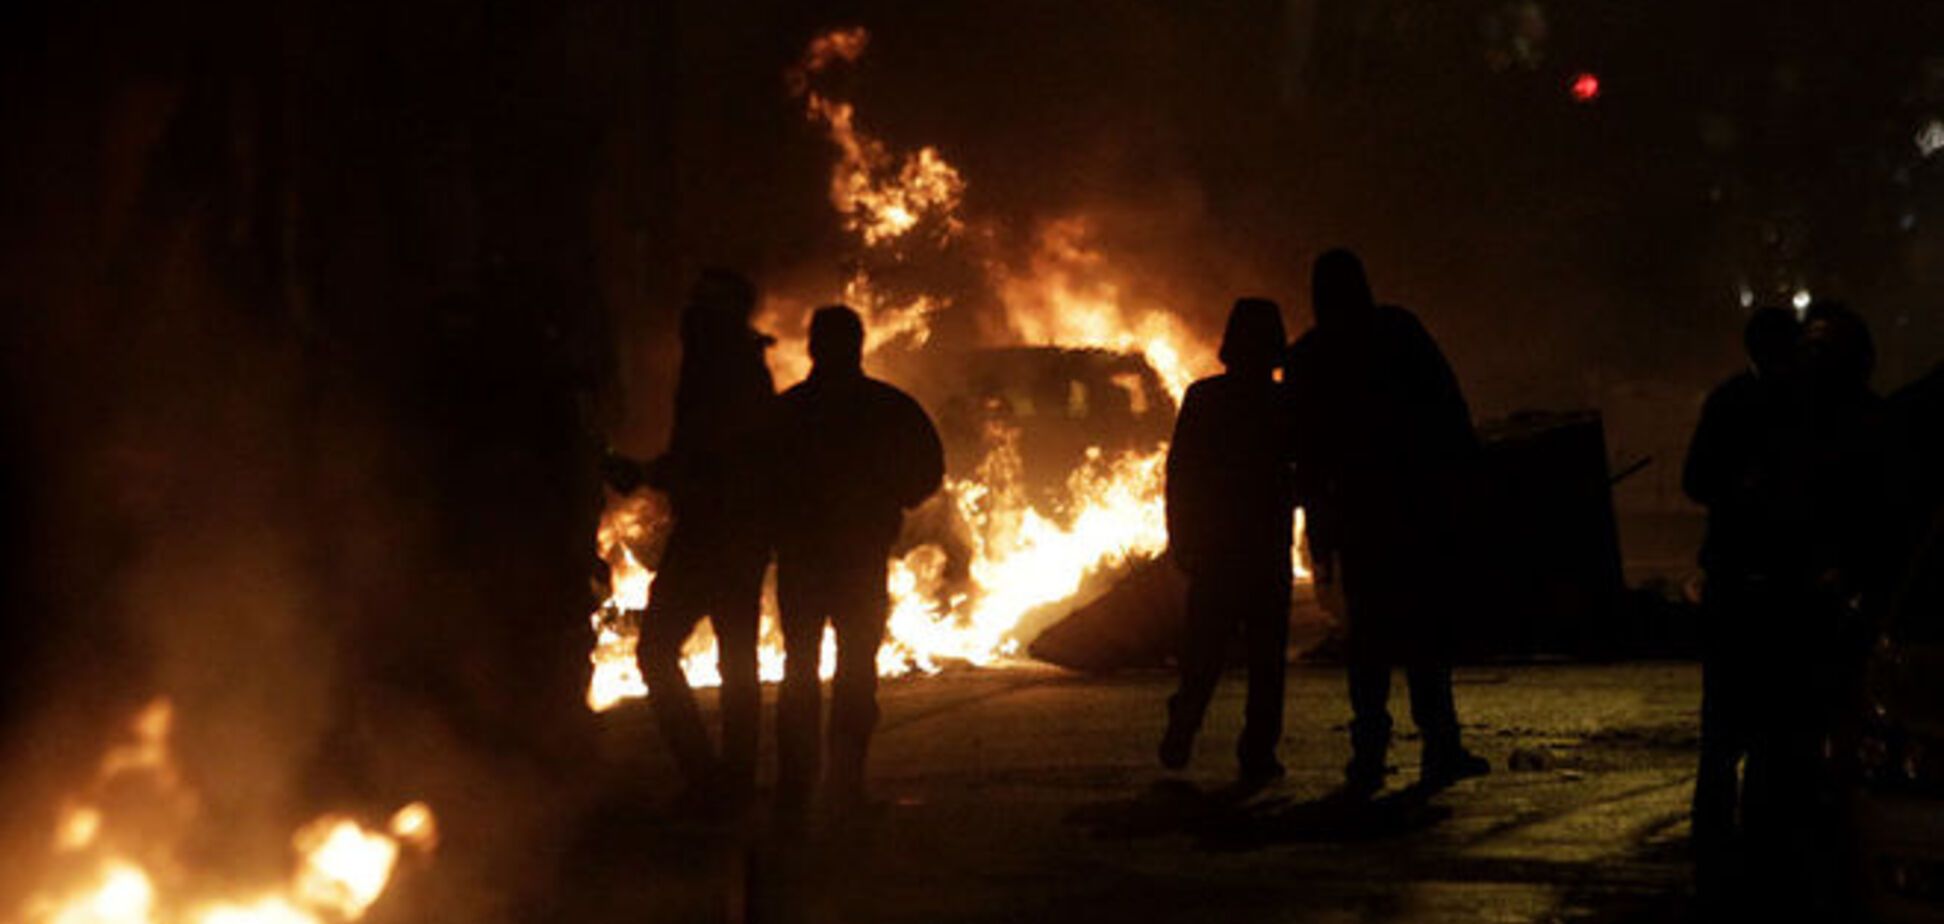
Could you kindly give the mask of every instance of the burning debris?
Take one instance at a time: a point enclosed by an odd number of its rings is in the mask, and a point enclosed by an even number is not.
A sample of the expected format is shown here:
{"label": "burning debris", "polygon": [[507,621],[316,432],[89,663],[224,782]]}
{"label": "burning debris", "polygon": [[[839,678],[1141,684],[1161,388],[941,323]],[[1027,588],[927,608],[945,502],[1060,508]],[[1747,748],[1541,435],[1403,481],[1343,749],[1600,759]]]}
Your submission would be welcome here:
{"label": "burning debris", "polygon": [[[985,333],[995,342],[1099,350],[1126,358],[1125,403],[1162,421],[1158,437],[1109,450],[1102,437],[1055,478],[1024,470],[1021,441],[1030,417],[1043,417],[1085,435],[1090,393],[1083,382],[1046,407],[1025,399],[984,418],[980,451],[953,472],[940,496],[917,512],[888,574],[893,611],[878,663],[883,676],[935,672],[948,663],[987,664],[1018,655],[1037,629],[1134,563],[1158,557],[1167,547],[1162,489],[1166,423],[1186,384],[1214,367],[1213,349],[1164,307],[1129,305],[1107,256],[1089,242],[1089,222],[1077,216],[1041,227],[1026,261],[1016,266],[986,251],[996,234],[968,235],[960,210],[967,183],[936,148],[900,154],[859,128],[855,107],[818,89],[817,78],[838,63],[856,63],[868,46],[868,32],[854,27],[815,38],[785,81],[838,151],[830,188],[832,206],[859,246],[840,295],[863,314],[872,336],[866,352],[881,364],[896,366],[902,357],[936,358],[929,320],[954,300],[936,291],[890,295],[871,274],[871,264],[901,265],[919,248],[970,247],[1005,315]],[[592,617],[596,641],[587,704],[597,712],[647,692],[635,660],[637,623],[653,589],[653,546],[668,523],[654,500],[630,497],[609,505],[596,542],[610,573],[607,599]],[[683,651],[684,672],[692,685],[718,685],[715,638],[705,622],[691,635]],[[783,661],[773,588],[765,594],[759,671],[766,682],[781,679]],[[787,337],[771,358],[780,381],[802,372],[803,346]],[[787,332],[801,327],[797,300],[771,300],[764,324]],[[1142,377],[1160,384],[1161,394],[1151,392]]]}
{"label": "burning debris", "polygon": [[394,812],[382,828],[369,827],[350,815],[326,814],[299,828],[290,840],[295,860],[287,883],[252,889],[205,881],[182,860],[183,846],[200,807],[197,793],[184,780],[169,747],[175,716],[170,700],[157,698],[138,713],[128,726],[125,740],[108,749],[88,787],[61,807],[53,834],[52,853],[45,884],[27,899],[20,918],[29,924],[319,924],[360,920],[384,893],[401,861],[428,857],[437,845],[437,821],[429,805],[415,801]]}

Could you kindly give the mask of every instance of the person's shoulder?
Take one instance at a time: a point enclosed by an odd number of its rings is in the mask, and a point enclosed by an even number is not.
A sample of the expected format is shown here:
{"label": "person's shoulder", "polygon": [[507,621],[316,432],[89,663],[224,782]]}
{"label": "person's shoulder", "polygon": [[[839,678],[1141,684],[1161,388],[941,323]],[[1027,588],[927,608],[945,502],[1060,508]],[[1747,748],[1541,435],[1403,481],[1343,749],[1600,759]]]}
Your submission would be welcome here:
{"label": "person's shoulder", "polygon": [[1379,304],[1373,309],[1372,321],[1380,329],[1396,334],[1429,337],[1428,332],[1417,315],[1409,309],[1396,304]]}
{"label": "person's shoulder", "polygon": [[866,377],[864,381],[866,392],[873,401],[888,407],[894,407],[900,410],[924,413],[923,405],[912,395],[895,385],[877,378]]}
{"label": "person's shoulder", "polygon": [[1717,406],[1752,400],[1771,390],[1771,384],[1764,381],[1751,371],[1744,370],[1718,383],[1710,392],[1707,399],[1708,404]]}
{"label": "person's shoulder", "polygon": [[815,389],[810,380],[805,379],[783,390],[778,396],[778,400],[791,405],[798,404],[810,398],[814,393]]}
{"label": "person's shoulder", "polygon": [[1417,314],[1405,306],[1391,303],[1381,303],[1373,306],[1373,317],[1391,323],[1406,323],[1415,324],[1419,323]]}
{"label": "person's shoulder", "polygon": [[1211,400],[1220,396],[1229,390],[1231,377],[1225,374],[1216,374],[1199,379],[1191,383],[1184,392],[1182,402],[1184,406],[1190,402]]}

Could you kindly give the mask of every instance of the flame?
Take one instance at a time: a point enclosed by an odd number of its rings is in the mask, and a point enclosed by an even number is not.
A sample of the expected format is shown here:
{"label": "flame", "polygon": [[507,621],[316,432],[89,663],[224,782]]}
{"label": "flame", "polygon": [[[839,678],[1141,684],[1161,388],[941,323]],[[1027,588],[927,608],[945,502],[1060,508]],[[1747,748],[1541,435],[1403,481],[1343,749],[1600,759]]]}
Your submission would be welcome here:
{"label": "flame", "polygon": [[383,891],[399,855],[399,843],[387,835],[365,829],[352,818],[325,815],[302,828],[293,836],[293,845],[301,857],[292,892],[307,906],[327,910],[345,919],[359,919]]}
{"label": "flame", "polygon": [[[1049,510],[1028,500],[1020,480],[1014,434],[998,430],[991,452],[971,477],[947,480],[945,497],[971,531],[970,587],[954,593],[943,579],[947,554],[938,545],[923,544],[887,562],[887,587],[891,600],[886,639],[877,659],[881,676],[936,672],[945,663],[993,664],[1017,653],[1024,641],[1022,622],[1038,608],[1073,598],[1091,577],[1137,559],[1159,555],[1166,545],[1162,474],[1166,448],[1109,459],[1096,449],[1069,478],[1066,499]],[[596,614],[597,645],[591,656],[594,669],[586,700],[598,712],[647,692],[635,661],[638,611],[623,604],[629,588],[650,588],[653,576],[624,545],[604,545],[601,551],[613,570],[615,591]],[[684,674],[693,686],[719,686],[716,637],[704,621],[683,646]],[[759,671],[764,682],[780,681],[784,664],[773,593],[765,594]],[[639,533],[650,506],[636,501],[610,506],[599,534],[611,541]],[[827,679],[834,668],[834,634],[825,632],[821,672]]]}
{"label": "flame", "polygon": [[942,244],[963,228],[955,213],[965,190],[965,181],[934,147],[926,146],[900,157],[892,154],[885,142],[856,128],[853,104],[833,99],[813,87],[813,78],[837,62],[854,63],[868,46],[868,33],[860,27],[829,32],[813,40],[799,64],[786,75],[792,94],[803,100],[807,117],[821,125],[840,155],[831,173],[830,198],[848,230],[860,236],[866,247],[889,243],[928,223],[935,228],[934,239]]}
{"label": "flame", "polygon": [[1218,368],[1213,349],[1176,315],[1158,306],[1129,307],[1104,254],[1090,243],[1091,229],[1085,217],[1070,217],[1046,223],[1040,230],[1036,247],[1022,272],[997,263],[988,267],[1007,309],[1005,319],[1011,336],[1026,344],[1071,347],[1093,347],[1144,354],[1178,404],[1190,383]]}
{"label": "flame", "polygon": [[[180,894],[182,876],[169,848],[179,826],[195,809],[194,795],[183,782],[168,745],[175,714],[171,701],[160,697],[143,708],[128,725],[127,739],[108,748],[86,793],[64,804],[55,825],[54,850],[67,881],[34,892],[21,915],[30,924],[319,924],[359,920],[385,891],[404,848],[427,854],[436,844],[436,819],[430,807],[421,802],[410,803],[392,816],[387,831],[368,829],[347,815],[326,815],[300,828],[291,841],[298,857],[291,879],[281,890],[267,890],[247,899]],[[155,818],[123,818],[102,806],[110,791],[143,793],[133,811],[156,812],[166,823],[158,827]]]}

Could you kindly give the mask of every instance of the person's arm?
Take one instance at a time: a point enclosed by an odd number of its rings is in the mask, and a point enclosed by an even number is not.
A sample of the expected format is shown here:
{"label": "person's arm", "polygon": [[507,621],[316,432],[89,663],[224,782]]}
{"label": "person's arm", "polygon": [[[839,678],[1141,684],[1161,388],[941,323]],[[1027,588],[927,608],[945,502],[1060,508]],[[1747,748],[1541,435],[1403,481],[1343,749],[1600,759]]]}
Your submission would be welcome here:
{"label": "person's arm", "polygon": [[1165,464],[1164,500],[1170,550],[1178,567],[1191,574],[1197,569],[1203,544],[1197,517],[1204,515],[1202,498],[1203,480],[1208,475],[1207,442],[1209,438],[1203,394],[1192,385],[1185,395],[1176,421]]}
{"label": "person's arm", "polygon": [[1724,499],[1732,488],[1723,429],[1720,392],[1716,390],[1705,402],[1690,443],[1683,467],[1682,485],[1684,493],[1694,502],[1705,507],[1713,507]]}
{"label": "person's arm", "polygon": [[901,487],[899,500],[902,507],[907,509],[917,506],[942,487],[944,472],[944,457],[942,443],[935,427],[929,416],[917,402],[908,396],[900,395],[905,421],[905,437],[902,441],[905,459],[904,473],[907,477]]}
{"label": "person's arm", "polygon": [[1454,370],[1444,353],[1420,322],[1411,318],[1411,337],[1412,365],[1417,371],[1426,404],[1438,433],[1441,450],[1451,455],[1453,463],[1468,466],[1479,447],[1468,405]]}

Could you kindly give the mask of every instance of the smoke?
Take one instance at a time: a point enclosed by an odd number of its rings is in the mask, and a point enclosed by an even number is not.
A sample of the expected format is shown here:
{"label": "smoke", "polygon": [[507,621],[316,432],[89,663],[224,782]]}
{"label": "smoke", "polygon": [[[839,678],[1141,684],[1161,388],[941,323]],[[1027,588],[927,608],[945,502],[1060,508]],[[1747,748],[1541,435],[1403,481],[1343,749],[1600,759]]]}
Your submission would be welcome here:
{"label": "smoke", "polygon": [[[464,102],[477,88],[444,74],[457,60],[430,61],[417,79],[378,80],[365,53],[411,23],[342,18],[336,44],[270,12],[237,5],[163,24],[50,15],[10,41],[66,50],[7,58],[19,95],[8,105],[0,272],[7,427],[8,591],[0,756],[9,866],[0,890],[6,914],[37,886],[59,800],[86,784],[106,743],[146,701],[167,696],[177,718],[173,744],[198,808],[179,838],[198,883],[279,882],[287,875],[291,831],[329,809],[379,823],[400,804],[423,797],[450,835],[439,878],[420,884],[460,918],[496,920],[519,895],[539,892],[580,788],[556,785],[562,766],[591,746],[580,703],[593,527],[594,449],[581,420],[606,356],[582,296],[593,287],[565,228],[587,233],[589,144],[563,144],[549,161],[502,154],[543,133],[557,142],[561,115],[553,100],[507,104],[481,122]],[[520,195],[574,203],[545,216]],[[428,16],[423,33],[449,37],[451,20]],[[400,126],[447,137],[432,151]],[[459,168],[427,170],[441,156],[466,161]]]}

